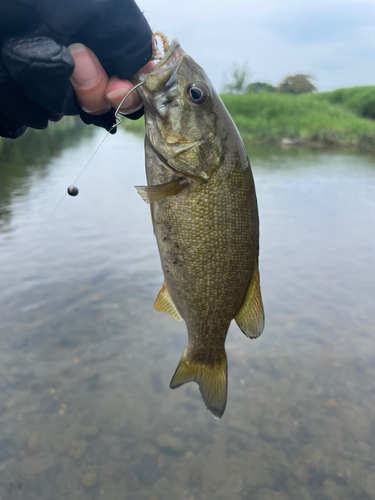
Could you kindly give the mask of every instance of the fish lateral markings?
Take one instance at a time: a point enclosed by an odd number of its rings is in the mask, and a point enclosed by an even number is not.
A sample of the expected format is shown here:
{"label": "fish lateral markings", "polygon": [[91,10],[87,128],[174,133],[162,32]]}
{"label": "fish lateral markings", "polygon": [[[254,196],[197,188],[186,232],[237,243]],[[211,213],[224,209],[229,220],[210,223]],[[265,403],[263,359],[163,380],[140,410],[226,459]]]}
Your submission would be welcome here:
{"label": "fish lateral markings", "polygon": [[172,389],[192,381],[197,382],[204,402],[215,418],[223,416],[227,399],[227,359],[224,345],[230,323],[234,318],[246,337],[257,338],[265,327],[258,266],[259,246],[259,224],[256,194],[250,163],[238,131],[225,107],[202,68],[182,50],[178,41],[165,44],[165,53],[149,74],[138,73],[133,78],[133,84],[144,83],[138,90],[144,103],[146,128],[145,155],[147,186],[137,186],[138,193],[149,204],[165,282],[154,304],[154,310],[168,313],[177,320],[183,319],[187,325],[188,343],[170,383]]}

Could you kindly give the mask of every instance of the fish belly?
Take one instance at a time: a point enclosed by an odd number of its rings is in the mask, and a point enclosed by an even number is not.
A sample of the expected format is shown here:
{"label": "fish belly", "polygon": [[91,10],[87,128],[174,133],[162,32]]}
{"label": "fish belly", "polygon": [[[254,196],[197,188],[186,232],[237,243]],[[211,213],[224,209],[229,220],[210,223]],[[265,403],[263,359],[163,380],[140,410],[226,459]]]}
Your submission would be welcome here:
{"label": "fish belly", "polygon": [[241,307],[252,277],[258,258],[258,218],[255,193],[250,169],[244,170],[239,165],[224,175],[219,169],[206,184],[192,183],[178,195],[170,197],[153,204],[152,209],[155,234],[158,244],[165,281],[171,296],[181,316],[187,324],[190,347],[209,358],[211,352],[205,348],[209,345],[214,356],[214,346],[223,347],[229,324]]}

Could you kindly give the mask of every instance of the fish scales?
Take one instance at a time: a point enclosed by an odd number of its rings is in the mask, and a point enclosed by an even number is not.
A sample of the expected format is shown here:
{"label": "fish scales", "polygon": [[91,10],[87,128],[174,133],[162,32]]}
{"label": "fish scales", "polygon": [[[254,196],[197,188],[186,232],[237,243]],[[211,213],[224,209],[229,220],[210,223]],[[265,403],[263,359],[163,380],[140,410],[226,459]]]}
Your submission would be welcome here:
{"label": "fish scales", "polygon": [[[259,247],[259,224],[254,182],[249,162],[242,141],[232,120],[202,69],[174,41],[166,55],[150,74],[137,77],[145,84],[139,89],[145,104],[146,137],[145,144],[147,187],[138,187],[139,192],[151,205],[151,213],[165,281],[155,305],[156,310],[174,311],[174,317],[180,317],[187,323],[188,343],[171,383],[172,389],[190,381],[198,382],[205,404],[215,417],[221,417],[225,409],[227,384],[227,365],[224,344],[231,320],[235,318],[244,333],[250,337],[257,337],[263,329],[264,318],[259,285],[258,261]],[[202,99],[202,93],[207,92],[208,99],[201,104],[194,101],[195,97]]]}
{"label": "fish scales", "polygon": [[[168,198],[152,205],[155,234],[158,244],[165,280],[173,300],[180,314],[187,324],[189,339],[192,349],[210,345],[210,350],[205,350],[206,361],[211,363],[212,347],[217,346],[221,349],[224,344],[229,324],[243,303],[253,273],[257,255],[257,248],[252,244],[252,240],[257,237],[258,218],[256,204],[250,207],[248,202],[252,183],[248,180],[250,169],[244,170],[239,162],[233,162],[229,154],[223,169],[218,169],[207,184],[192,184],[177,196]],[[168,172],[159,164],[147,163],[147,178],[151,185],[168,181]],[[231,180],[231,189],[227,189],[226,177],[229,173]],[[232,194],[233,186],[237,186],[235,198]]]}

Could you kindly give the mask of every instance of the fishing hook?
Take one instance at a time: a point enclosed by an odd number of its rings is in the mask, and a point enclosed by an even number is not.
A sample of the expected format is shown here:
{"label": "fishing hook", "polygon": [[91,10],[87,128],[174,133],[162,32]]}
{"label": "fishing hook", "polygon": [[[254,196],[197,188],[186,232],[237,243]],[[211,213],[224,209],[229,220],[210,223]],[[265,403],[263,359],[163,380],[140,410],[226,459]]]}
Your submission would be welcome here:
{"label": "fishing hook", "polygon": [[122,100],[117,108],[115,112],[115,119],[116,121],[114,125],[112,125],[112,126],[108,132],[109,133],[114,129],[118,127],[122,122],[122,121],[119,115],[118,114],[120,109],[127,97],[139,87],[145,83],[146,82],[141,82],[133,87],[126,95]]}

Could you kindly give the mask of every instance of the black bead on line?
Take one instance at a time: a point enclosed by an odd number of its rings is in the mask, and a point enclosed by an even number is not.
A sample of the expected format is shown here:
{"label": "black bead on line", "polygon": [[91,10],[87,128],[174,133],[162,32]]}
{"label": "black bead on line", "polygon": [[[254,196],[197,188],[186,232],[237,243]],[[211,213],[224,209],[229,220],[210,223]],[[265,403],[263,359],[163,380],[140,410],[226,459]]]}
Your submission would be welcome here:
{"label": "black bead on line", "polygon": [[68,187],[67,191],[70,196],[74,196],[73,197],[78,195],[79,191],[77,187],[72,185]]}

